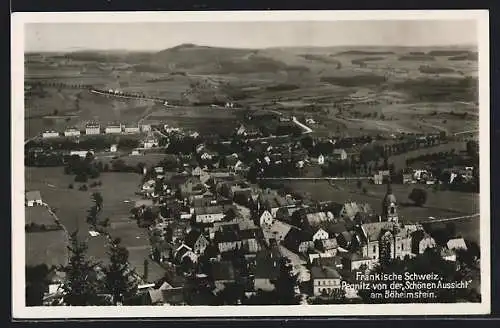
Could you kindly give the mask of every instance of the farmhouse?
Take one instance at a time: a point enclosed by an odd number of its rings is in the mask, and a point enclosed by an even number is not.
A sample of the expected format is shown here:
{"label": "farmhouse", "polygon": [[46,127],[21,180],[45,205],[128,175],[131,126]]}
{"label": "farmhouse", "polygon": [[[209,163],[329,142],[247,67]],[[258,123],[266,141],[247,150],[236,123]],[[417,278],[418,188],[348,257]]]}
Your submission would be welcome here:
{"label": "farmhouse", "polygon": [[100,134],[101,130],[100,129],[100,125],[98,124],[88,124],[85,129],[85,134],[88,135],[96,135]]}
{"label": "farmhouse", "polygon": [[64,131],[64,136],[68,137],[75,136],[80,136],[80,131],[77,129],[73,128],[69,128]]}
{"label": "farmhouse", "polygon": [[335,268],[328,266],[323,266],[321,267],[317,266],[313,266],[310,271],[311,271],[311,279],[313,283],[313,289],[314,287],[313,295],[318,296],[322,295],[325,296],[330,295],[333,291],[341,287],[341,276]]}
{"label": "farmhouse", "polygon": [[143,141],[143,147],[147,149],[149,149],[154,148],[159,146],[159,142],[156,138],[152,137],[148,137],[147,139]]}
{"label": "farmhouse", "polygon": [[52,138],[59,137],[59,133],[55,131],[46,131],[42,133],[42,137],[45,138]]}
{"label": "farmhouse", "polygon": [[116,144],[114,144],[110,146],[110,152],[117,152],[118,148],[118,145]]}
{"label": "farmhouse", "polygon": [[25,195],[25,205],[29,207],[31,207],[37,205],[43,205],[43,202],[41,196],[40,191],[27,191]]}

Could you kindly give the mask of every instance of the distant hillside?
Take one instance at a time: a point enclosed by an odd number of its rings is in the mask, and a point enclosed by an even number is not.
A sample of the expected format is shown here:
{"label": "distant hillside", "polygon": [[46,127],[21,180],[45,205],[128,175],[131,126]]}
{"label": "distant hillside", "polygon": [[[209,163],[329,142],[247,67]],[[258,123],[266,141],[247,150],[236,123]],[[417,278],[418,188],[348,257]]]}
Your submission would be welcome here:
{"label": "distant hillside", "polygon": [[335,54],[338,55],[388,55],[395,54],[394,52],[390,51],[376,51],[358,50],[348,50],[350,51],[345,51]]}
{"label": "distant hillside", "polygon": [[468,53],[468,51],[466,50],[434,50],[428,52],[428,55],[433,56],[451,56],[462,55]]}
{"label": "distant hillside", "polygon": [[79,51],[66,53],[58,56],[67,59],[78,61],[83,61],[106,62],[115,62],[138,63],[147,62],[151,60],[152,53],[148,52],[139,52],[117,51],[101,51],[85,50],[83,51]]}
{"label": "distant hillside", "polygon": [[448,60],[453,61],[463,61],[467,60],[472,61],[477,61],[478,59],[478,53],[476,52],[467,52],[469,53],[450,57],[449,56]]}
{"label": "distant hillside", "polygon": [[184,44],[155,53],[152,60],[155,64],[173,69],[179,69],[200,72],[225,74],[234,73],[276,72],[281,71],[309,71],[307,67],[299,65],[288,65],[277,59],[266,56],[265,52],[251,49],[241,49],[201,46],[190,44]]}
{"label": "distant hillside", "polygon": [[398,61],[434,61],[435,59],[435,57],[434,56],[426,55],[406,55],[399,57]]}

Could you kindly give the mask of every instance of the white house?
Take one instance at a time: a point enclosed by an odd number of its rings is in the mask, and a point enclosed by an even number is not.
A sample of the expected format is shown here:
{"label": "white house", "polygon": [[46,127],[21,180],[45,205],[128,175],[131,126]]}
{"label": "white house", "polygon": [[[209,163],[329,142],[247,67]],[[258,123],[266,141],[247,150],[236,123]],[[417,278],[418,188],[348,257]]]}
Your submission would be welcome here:
{"label": "white house", "polygon": [[29,191],[25,193],[25,202],[26,206],[31,207],[32,207],[36,205],[43,205],[42,199],[41,196],[40,191]]}
{"label": "white house", "polygon": [[45,138],[50,138],[59,137],[59,133],[55,131],[46,131],[42,133],[42,137]]}
{"label": "white house", "polygon": [[78,156],[82,158],[86,158],[87,154],[90,153],[93,155],[94,153],[93,151],[85,150],[74,150],[70,151],[70,156]]}
{"label": "white house", "polygon": [[64,131],[64,136],[68,137],[73,136],[80,136],[80,132],[79,130],[74,128],[71,128]]}
{"label": "white house", "polygon": [[325,163],[325,159],[323,155],[321,154],[320,154],[317,159],[317,161],[319,165],[323,165]]}
{"label": "white house", "polygon": [[100,125],[93,124],[91,125],[87,125],[85,129],[85,134],[88,135],[95,135],[100,134]]}
{"label": "white house", "polygon": [[206,206],[208,207],[203,207],[195,209],[194,213],[196,222],[199,223],[212,223],[220,221],[224,218],[225,215],[224,215],[222,207],[218,206]]}
{"label": "white house", "polygon": [[261,227],[264,226],[271,226],[273,223],[273,217],[271,213],[267,210],[265,210],[261,215],[259,221]]}
{"label": "white house", "polygon": [[152,130],[150,129],[152,129],[150,124],[142,124],[140,127],[141,131],[144,132],[148,132]]}
{"label": "white house", "polygon": [[125,126],[124,131],[125,133],[130,134],[135,134],[140,133],[140,129],[139,126]]}
{"label": "white house", "polygon": [[159,145],[159,141],[157,139],[151,138],[149,138],[144,141],[143,146],[144,148],[148,149],[156,147],[160,146]]}
{"label": "white house", "polygon": [[117,144],[114,144],[110,146],[110,152],[117,152],[118,146]]}
{"label": "white house", "polygon": [[311,268],[311,279],[313,283],[313,292],[315,296],[325,295],[324,296],[329,295],[336,290],[341,288],[341,277],[337,270],[331,267],[327,266],[319,267],[315,266]]}
{"label": "white house", "polygon": [[325,240],[329,239],[329,233],[324,230],[320,228],[314,234],[312,238],[313,241],[320,240]]}
{"label": "white house", "polygon": [[464,239],[462,238],[453,238],[455,239],[450,239],[447,243],[447,245],[448,249],[452,250],[456,250],[460,249],[467,250],[467,246]]}
{"label": "white house", "polygon": [[118,134],[122,132],[122,125],[110,125],[105,128],[105,133],[108,134]]}

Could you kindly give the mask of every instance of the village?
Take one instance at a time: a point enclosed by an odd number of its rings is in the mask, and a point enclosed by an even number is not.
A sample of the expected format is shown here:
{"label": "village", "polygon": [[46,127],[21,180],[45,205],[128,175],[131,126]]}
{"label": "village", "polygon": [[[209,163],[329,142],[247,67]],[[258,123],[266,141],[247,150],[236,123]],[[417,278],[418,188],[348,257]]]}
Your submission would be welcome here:
{"label": "village", "polygon": [[[80,167],[76,163],[99,167],[99,161],[108,156],[125,159],[129,156],[144,157],[152,150],[161,154],[175,143],[180,150],[187,142],[192,148],[154,163],[129,168],[143,177],[134,200],[122,200],[132,204],[130,219],[147,232],[149,240],[149,256],[142,267],[135,267],[137,292],[122,304],[163,305],[284,304],[316,304],[370,302],[370,298],[357,289],[344,287],[356,283],[357,272],[371,272],[396,261],[408,262],[435,253],[442,262],[464,271],[463,258],[470,258],[469,265],[477,270],[479,253],[453,226],[454,218],[442,218],[438,216],[410,217],[401,214],[401,207],[407,207],[406,196],[394,192],[394,185],[415,185],[409,197],[417,207],[426,203],[428,186],[455,186],[455,191],[475,183],[478,168],[469,164],[449,166],[438,171],[428,165],[412,169],[407,158],[405,167],[397,167],[387,158],[413,150],[453,142],[467,145],[467,151],[475,152],[474,143],[438,134],[415,136],[386,136],[389,143],[369,151],[363,150],[376,141],[369,138],[327,140],[306,135],[269,139],[247,131],[243,124],[235,129],[233,140],[214,142],[205,140],[198,134],[167,126],[139,125],[131,130],[119,125],[102,128],[96,123],[85,128],[86,135],[139,133],[143,136],[137,146],[124,150],[117,144],[106,144],[103,149],[67,149],[55,153],[63,166]],[[319,185],[326,181],[333,189],[338,184],[354,180],[361,195],[367,195],[370,185],[384,187],[384,194],[376,200],[377,207],[357,198],[319,200],[306,197],[281,184],[295,179]],[[64,295],[55,279],[43,298],[46,305],[58,303]],[[45,206],[40,191],[31,190],[26,193],[26,207]],[[155,263],[166,272],[159,280],[148,276],[148,260]],[[31,148],[27,153],[32,165],[37,164],[37,155],[44,156],[43,145]],[[105,228],[95,226],[89,233],[92,237],[108,233]],[[446,222],[445,229],[436,229],[428,222]],[[77,137],[77,130],[63,132],[67,138]],[[43,134],[43,140],[52,140],[52,136]],[[432,161],[432,153],[424,160]],[[476,213],[462,217],[477,217]],[[452,155],[440,153],[437,157]],[[382,154],[377,158],[378,148]]]}

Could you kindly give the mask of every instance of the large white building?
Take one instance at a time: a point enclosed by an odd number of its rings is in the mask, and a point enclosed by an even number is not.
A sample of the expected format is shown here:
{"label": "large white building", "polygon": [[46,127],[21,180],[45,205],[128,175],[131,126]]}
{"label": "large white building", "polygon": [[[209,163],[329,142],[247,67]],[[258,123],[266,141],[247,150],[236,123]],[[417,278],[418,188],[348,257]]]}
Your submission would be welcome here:
{"label": "large white building", "polygon": [[100,125],[96,124],[91,124],[86,126],[85,133],[87,135],[96,135],[100,134]]}
{"label": "large white building", "polygon": [[75,136],[80,136],[80,131],[77,129],[73,128],[69,128],[64,131],[64,136],[68,137]]}
{"label": "large white building", "polygon": [[89,153],[94,154],[94,152],[93,151],[85,150],[73,150],[71,151],[70,152],[70,156],[74,156],[76,155],[82,158],[86,158],[87,154]]}
{"label": "large white building", "polygon": [[148,132],[152,130],[150,129],[152,129],[150,124],[142,124],[140,127],[141,131],[144,132]]}
{"label": "large white building", "polygon": [[139,126],[125,126],[124,131],[126,132],[124,133],[133,134],[140,133],[140,129]]}
{"label": "large white building", "polygon": [[122,132],[122,126],[120,125],[110,125],[105,128],[105,133],[108,134],[118,134]]}
{"label": "large white building", "polygon": [[42,137],[45,138],[50,138],[59,137],[59,133],[55,131],[46,131],[42,133]]}

